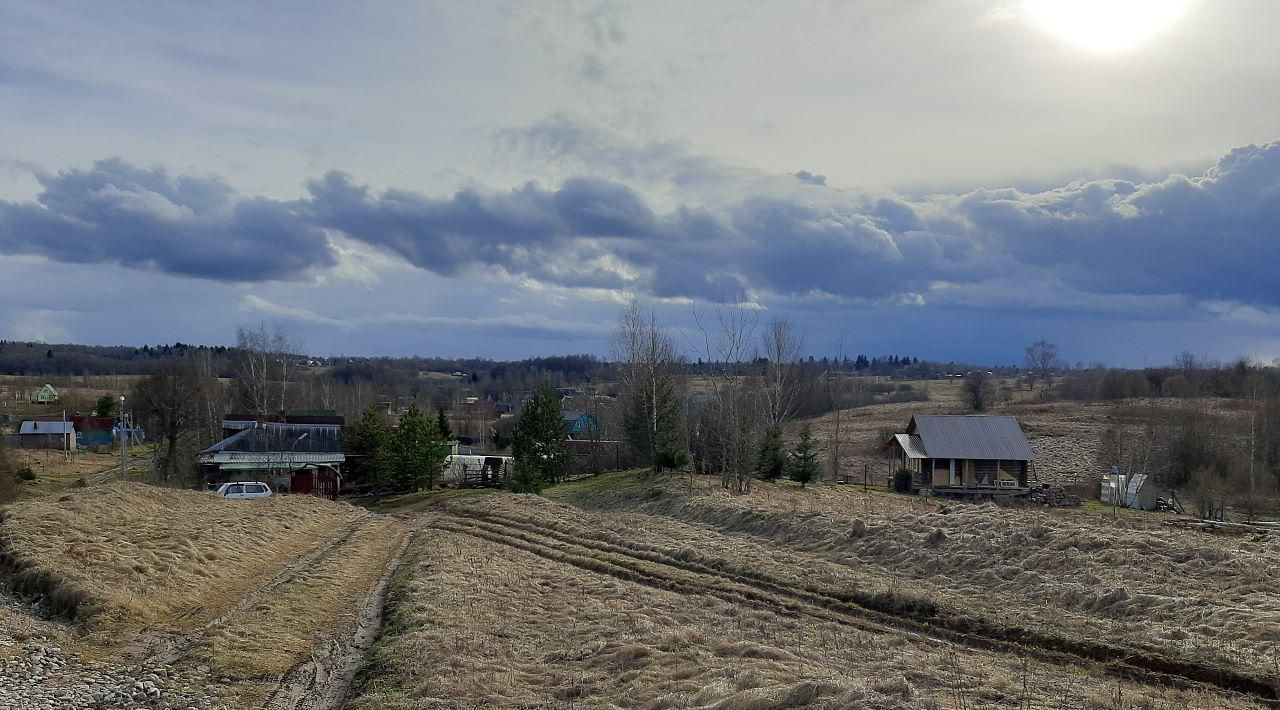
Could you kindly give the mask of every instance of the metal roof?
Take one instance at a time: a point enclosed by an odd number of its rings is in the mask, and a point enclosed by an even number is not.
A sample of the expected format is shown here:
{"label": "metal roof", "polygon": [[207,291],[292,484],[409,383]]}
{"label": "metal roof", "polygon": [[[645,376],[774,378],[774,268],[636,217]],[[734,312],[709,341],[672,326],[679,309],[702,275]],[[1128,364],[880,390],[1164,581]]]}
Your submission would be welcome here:
{"label": "metal roof", "polygon": [[342,453],[287,452],[247,452],[225,451],[212,452],[206,451],[199,456],[200,463],[216,463],[221,464],[244,463],[261,464],[265,467],[288,468],[306,464],[339,464],[346,460]]}
{"label": "metal roof", "polygon": [[331,424],[289,424],[265,423],[251,428],[246,428],[206,449],[203,453],[230,452],[264,453],[269,451],[277,456],[281,453],[316,453],[341,454],[343,450],[341,426]]}
{"label": "metal roof", "polygon": [[20,424],[20,435],[42,435],[75,434],[73,422],[25,421]]}
{"label": "metal roof", "polygon": [[914,415],[908,426],[907,433],[918,435],[928,458],[947,458],[1032,461],[1036,458],[1016,419],[1011,416],[981,415]]}
{"label": "metal roof", "polygon": [[896,439],[909,458],[929,458],[919,436],[911,434],[895,434]]}

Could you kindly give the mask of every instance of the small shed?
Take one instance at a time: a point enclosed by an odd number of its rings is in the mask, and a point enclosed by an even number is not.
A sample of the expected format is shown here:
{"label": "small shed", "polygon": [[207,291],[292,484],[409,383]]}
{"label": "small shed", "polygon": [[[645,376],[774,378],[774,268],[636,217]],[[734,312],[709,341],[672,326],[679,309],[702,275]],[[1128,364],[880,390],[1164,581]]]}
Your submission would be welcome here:
{"label": "small shed", "polygon": [[21,448],[38,449],[76,449],[76,432],[73,422],[23,421],[20,426],[18,441]]}
{"label": "small shed", "polygon": [[42,404],[50,404],[58,402],[59,395],[56,389],[50,384],[46,383],[39,389],[33,398],[33,403]]}

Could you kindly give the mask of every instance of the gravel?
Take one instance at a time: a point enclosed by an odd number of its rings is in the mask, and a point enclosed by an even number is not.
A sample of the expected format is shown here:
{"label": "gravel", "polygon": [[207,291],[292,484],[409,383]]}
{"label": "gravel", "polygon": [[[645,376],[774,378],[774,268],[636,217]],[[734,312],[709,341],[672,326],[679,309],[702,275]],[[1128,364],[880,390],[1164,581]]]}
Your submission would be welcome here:
{"label": "gravel", "polygon": [[175,674],[165,667],[120,667],[83,659],[76,653],[64,654],[62,649],[42,636],[21,642],[0,638],[0,708],[28,709],[115,708],[222,708],[216,695],[206,692],[211,683],[197,671]]}

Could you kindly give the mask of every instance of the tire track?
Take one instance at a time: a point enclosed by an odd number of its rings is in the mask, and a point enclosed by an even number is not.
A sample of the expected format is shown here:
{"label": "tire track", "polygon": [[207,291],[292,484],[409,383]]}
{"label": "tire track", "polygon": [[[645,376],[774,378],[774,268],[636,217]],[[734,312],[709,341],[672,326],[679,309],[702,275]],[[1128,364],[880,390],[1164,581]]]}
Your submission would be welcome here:
{"label": "tire track", "polygon": [[358,530],[370,520],[368,515],[353,521],[345,526],[339,535],[331,538],[305,552],[295,561],[262,586],[255,589],[243,597],[230,609],[191,632],[184,634],[160,634],[149,640],[154,644],[147,653],[146,663],[168,665],[176,663],[187,653],[194,644],[212,630],[226,623],[257,605],[276,589],[290,582],[332,553],[335,549],[349,541]]}
{"label": "tire track", "polygon": [[381,627],[389,584],[397,571],[415,533],[407,532],[388,562],[378,582],[361,603],[359,617],[348,638],[335,638],[313,650],[310,659],[296,665],[284,676],[264,703],[263,710],[338,710],[345,702],[360,664],[376,638]]}
{"label": "tire track", "polygon": [[[994,625],[986,620],[941,613],[934,609],[914,609],[909,605],[893,611],[885,611],[892,599],[879,603],[865,594],[847,594],[777,580],[757,572],[727,567],[721,568],[679,558],[651,546],[602,541],[598,531],[568,532],[561,526],[485,512],[467,511],[465,516],[449,513],[455,531],[520,548],[547,558],[661,588],[688,593],[708,594],[732,601],[743,601],[791,615],[801,614],[874,632],[904,634],[939,642],[1021,656],[1030,655],[1047,662],[1068,665],[1098,665],[1110,675],[1156,684],[1186,687],[1211,686],[1219,691],[1240,694],[1280,707],[1274,684],[1236,671],[1087,640],[1059,637],[1039,631]],[[678,583],[663,568],[695,577]]]}

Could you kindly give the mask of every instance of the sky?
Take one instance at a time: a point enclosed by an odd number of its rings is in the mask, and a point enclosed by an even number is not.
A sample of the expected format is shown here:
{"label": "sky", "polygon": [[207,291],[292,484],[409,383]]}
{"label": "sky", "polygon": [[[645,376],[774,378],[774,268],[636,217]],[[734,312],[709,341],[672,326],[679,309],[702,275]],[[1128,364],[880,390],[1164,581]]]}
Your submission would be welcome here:
{"label": "sky", "polygon": [[16,0],[0,5],[0,338],[101,344],[232,343],[237,325],[280,324],[315,354],[522,357],[563,353],[607,354],[619,308],[633,298],[654,309],[695,357],[706,315],[725,302],[796,323],[812,355],[905,354],[942,361],[1017,363],[1032,340],[1053,340],[1066,361],[1134,366],[1168,362],[1181,350],[1212,359],[1280,357],[1280,47],[1280,3],[1267,0],[971,0],[539,2],[43,2]]}

